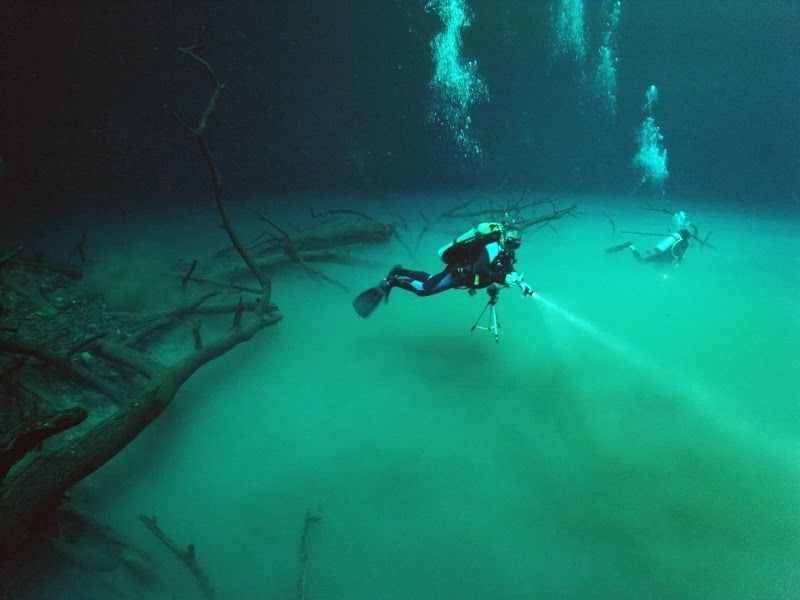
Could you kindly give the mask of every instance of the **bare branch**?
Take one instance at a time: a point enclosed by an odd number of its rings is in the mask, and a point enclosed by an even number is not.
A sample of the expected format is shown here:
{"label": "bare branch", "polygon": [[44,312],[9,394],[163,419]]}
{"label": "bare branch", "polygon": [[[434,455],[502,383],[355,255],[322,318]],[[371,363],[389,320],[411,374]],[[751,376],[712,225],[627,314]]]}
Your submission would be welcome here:
{"label": "bare branch", "polygon": [[378,220],[363,212],[357,210],[344,208],[342,209],[332,209],[316,210],[312,208],[311,211],[312,218],[317,218],[322,216],[326,216],[342,214],[350,214],[358,216],[366,220],[379,222]]}
{"label": "bare branch", "polygon": [[87,233],[84,231],[80,239],[73,247],[67,259],[66,263],[69,264],[73,256],[77,253],[81,259],[81,263],[85,265],[87,262],[85,251],[85,246],[87,239]]}
{"label": "bare branch", "polygon": [[259,283],[262,290],[261,309],[266,311],[270,302],[271,288],[270,283],[258,268],[241,242],[230,221],[227,212],[222,196],[222,189],[221,176],[212,153],[205,139],[205,132],[210,118],[215,108],[224,86],[218,79],[210,64],[196,54],[196,50],[202,49],[202,43],[194,46],[178,48],[178,51],[199,63],[211,78],[214,86],[205,110],[199,119],[198,124],[192,131],[196,138],[212,177],[212,192],[222,221],[222,225],[229,237],[234,247]]}
{"label": "bare branch", "polygon": [[185,290],[188,284],[192,277],[192,275],[198,264],[196,259],[193,259],[191,264],[188,270],[182,278],[181,283],[182,289]]}
{"label": "bare branch", "polygon": [[140,515],[140,519],[151,533],[171,552],[182,561],[197,581],[206,597],[210,600],[216,599],[216,593],[208,577],[198,564],[194,544],[188,544],[185,550],[181,548],[168,536],[163,532],[156,522],[156,518]]}
{"label": "bare branch", "polygon": [[338,287],[344,291],[350,292],[346,285],[332,278],[323,272],[308,265],[303,256],[288,233],[270,220],[266,220],[271,226],[282,234],[285,245],[286,252],[290,258],[299,263],[304,270],[311,276],[322,279]]}
{"label": "bare branch", "polygon": [[22,251],[22,247],[20,246],[4,255],[0,256],[0,270],[7,264],[14,260]]}
{"label": "bare branch", "polygon": [[305,600],[306,571],[308,558],[308,539],[310,530],[313,525],[321,521],[322,517],[320,513],[312,513],[307,509],[300,542],[299,556],[300,564],[299,572],[297,581],[296,600]]}

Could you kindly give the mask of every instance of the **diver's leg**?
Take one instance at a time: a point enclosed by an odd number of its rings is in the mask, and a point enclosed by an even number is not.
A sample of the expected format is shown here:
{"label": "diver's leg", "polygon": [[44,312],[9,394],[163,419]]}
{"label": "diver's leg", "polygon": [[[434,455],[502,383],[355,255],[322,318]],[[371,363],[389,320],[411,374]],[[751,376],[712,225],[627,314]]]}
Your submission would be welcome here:
{"label": "diver's leg", "polygon": [[399,287],[415,293],[422,287],[422,283],[427,280],[430,276],[427,272],[407,270],[400,265],[395,265],[381,282],[380,286],[387,298],[390,291],[393,287]]}
{"label": "diver's leg", "polygon": [[422,283],[422,292],[418,295],[431,295],[443,292],[457,286],[460,282],[460,279],[455,272],[449,269],[446,269],[440,273],[430,277]]}
{"label": "diver's leg", "polygon": [[616,245],[605,249],[605,253],[609,254],[614,253],[630,248],[633,244],[629,241],[622,244]]}
{"label": "diver's leg", "polygon": [[420,271],[412,271],[404,268],[400,265],[395,265],[389,272],[385,278],[380,282],[379,286],[387,300],[390,292],[393,287],[398,287],[417,293],[417,287],[411,285],[411,281],[416,281],[423,282],[429,277],[428,273]]}
{"label": "diver's leg", "polygon": [[409,278],[413,280],[424,281],[430,277],[429,273],[421,271],[416,271],[403,268],[399,266],[392,270],[395,271],[396,268],[396,275]]}
{"label": "diver's leg", "polygon": [[394,287],[398,287],[410,291],[419,296],[427,296],[439,293],[455,287],[458,283],[458,279],[454,273],[449,270],[447,270],[432,276],[428,276],[424,273],[416,273],[426,275],[426,278],[395,277],[390,284]]}
{"label": "diver's leg", "polygon": [[650,257],[643,257],[633,244],[630,244],[629,248],[630,248],[635,259],[640,263],[646,263],[650,261]]}

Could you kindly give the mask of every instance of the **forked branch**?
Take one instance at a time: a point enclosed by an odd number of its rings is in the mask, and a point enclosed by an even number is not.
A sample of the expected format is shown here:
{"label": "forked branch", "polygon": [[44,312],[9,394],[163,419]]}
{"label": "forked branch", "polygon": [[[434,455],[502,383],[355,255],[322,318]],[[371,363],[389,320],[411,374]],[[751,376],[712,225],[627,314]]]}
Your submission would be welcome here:
{"label": "forked branch", "polygon": [[187,56],[199,64],[209,75],[213,84],[213,89],[204,111],[200,117],[196,128],[189,128],[196,138],[211,174],[212,184],[212,192],[222,221],[222,225],[228,235],[231,242],[260,285],[262,294],[259,304],[259,310],[262,314],[268,310],[271,293],[271,284],[250,256],[232,226],[222,196],[223,192],[221,176],[212,152],[205,138],[205,134],[209,120],[215,109],[224,87],[209,63],[196,53],[204,47],[202,37],[200,42],[195,45],[177,48],[179,52]]}

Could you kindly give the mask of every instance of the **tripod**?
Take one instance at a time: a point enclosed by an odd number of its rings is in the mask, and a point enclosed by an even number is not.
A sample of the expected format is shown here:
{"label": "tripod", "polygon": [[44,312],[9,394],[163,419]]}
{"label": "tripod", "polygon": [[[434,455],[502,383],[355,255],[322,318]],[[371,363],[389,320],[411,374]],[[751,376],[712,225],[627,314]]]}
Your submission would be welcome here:
{"label": "tripod", "polygon": [[[472,332],[478,329],[484,330],[494,335],[496,343],[499,343],[499,332],[500,324],[498,320],[496,307],[499,297],[499,293],[501,288],[494,285],[490,285],[486,289],[489,299],[471,329]],[[478,324],[489,309],[488,324],[484,326]]]}

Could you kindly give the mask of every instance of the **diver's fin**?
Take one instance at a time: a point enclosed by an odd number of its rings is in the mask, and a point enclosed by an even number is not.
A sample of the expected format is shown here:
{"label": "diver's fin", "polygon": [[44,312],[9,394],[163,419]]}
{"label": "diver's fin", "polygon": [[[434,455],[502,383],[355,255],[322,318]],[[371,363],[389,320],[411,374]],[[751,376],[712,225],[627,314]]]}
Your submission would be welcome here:
{"label": "diver's fin", "polygon": [[630,242],[625,242],[625,243],[610,247],[605,250],[605,253],[615,253],[623,250],[628,248],[633,244]]}
{"label": "diver's fin", "polygon": [[374,311],[386,298],[386,294],[380,286],[376,286],[362,292],[354,299],[352,303],[359,316],[366,318],[370,316]]}

